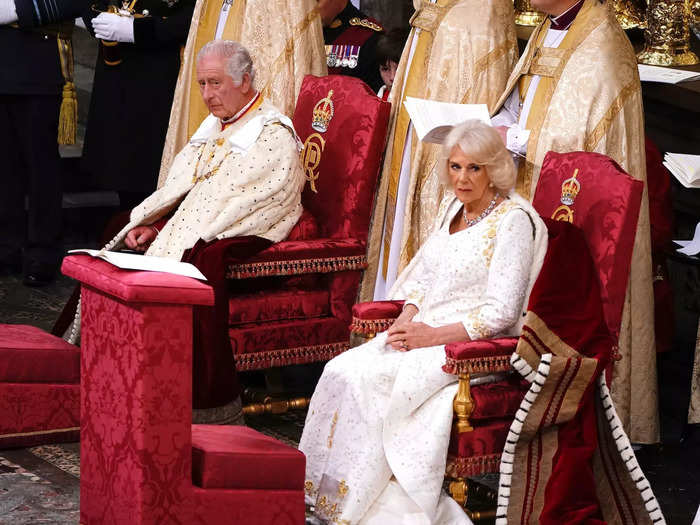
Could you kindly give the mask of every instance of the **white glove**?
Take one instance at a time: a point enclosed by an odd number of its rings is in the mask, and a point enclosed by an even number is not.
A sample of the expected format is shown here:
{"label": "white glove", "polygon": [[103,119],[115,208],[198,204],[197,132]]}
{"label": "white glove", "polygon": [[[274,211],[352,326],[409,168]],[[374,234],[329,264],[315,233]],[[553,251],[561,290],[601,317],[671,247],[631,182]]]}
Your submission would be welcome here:
{"label": "white glove", "polygon": [[17,21],[18,17],[16,12],[16,8],[14,0],[0,0],[0,25],[4,25],[13,23]]}
{"label": "white glove", "polygon": [[97,38],[104,40],[133,43],[134,41],[134,29],[133,27],[134,21],[133,17],[123,16],[113,13],[106,13],[102,12],[92,20],[92,25]]}

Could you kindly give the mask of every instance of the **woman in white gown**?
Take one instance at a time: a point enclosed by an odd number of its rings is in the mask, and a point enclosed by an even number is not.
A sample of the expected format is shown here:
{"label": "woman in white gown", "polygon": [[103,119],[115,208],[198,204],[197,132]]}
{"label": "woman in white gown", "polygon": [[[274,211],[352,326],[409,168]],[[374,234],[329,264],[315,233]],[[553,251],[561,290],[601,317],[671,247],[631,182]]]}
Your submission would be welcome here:
{"label": "woman in white gown", "polygon": [[475,120],[455,127],[445,141],[441,163],[444,182],[453,190],[442,203],[432,234],[396,282],[391,297],[407,300],[403,311],[392,327],[372,340],[333,359],[327,365],[313,395],[299,447],[306,454],[306,500],[318,518],[332,524],[444,524],[471,523],[457,503],[441,492],[452,420],[452,401],[456,391],[456,377],[442,371],[445,343],[519,334],[527,297],[541,266],[546,248],[546,227],[529,203],[512,192],[516,175],[513,162],[496,130]]}

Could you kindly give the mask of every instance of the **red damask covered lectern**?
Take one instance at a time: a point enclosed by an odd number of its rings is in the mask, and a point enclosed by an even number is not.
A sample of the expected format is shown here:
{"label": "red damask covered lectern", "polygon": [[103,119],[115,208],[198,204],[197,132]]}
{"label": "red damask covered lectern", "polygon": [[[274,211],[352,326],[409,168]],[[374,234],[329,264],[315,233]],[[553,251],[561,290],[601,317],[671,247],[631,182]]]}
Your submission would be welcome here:
{"label": "red damask covered lectern", "polygon": [[304,522],[303,484],[304,476],[304,456],[296,450],[245,427],[221,427],[191,424],[192,404],[192,313],[193,305],[212,305],[214,299],[211,287],[194,279],[161,273],[124,271],[89,256],[72,256],[64,259],[62,271],[81,282],[82,308],[81,377],[81,524],[119,524],[299,524]]}

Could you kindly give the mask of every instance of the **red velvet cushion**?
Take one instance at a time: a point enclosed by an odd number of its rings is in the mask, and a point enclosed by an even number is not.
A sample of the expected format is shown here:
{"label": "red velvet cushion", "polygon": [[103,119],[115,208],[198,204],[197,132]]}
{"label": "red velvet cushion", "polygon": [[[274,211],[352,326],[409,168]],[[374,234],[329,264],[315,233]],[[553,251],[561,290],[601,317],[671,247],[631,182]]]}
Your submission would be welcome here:
{"label": "red velvet cushion", "polygon": [[145,271],[123,270],[103,260],[86,255],[72,255],[64,258],[61,269],[63,273],[87,285],[127,302],[143,302],[173,304],[214,305],[214,300],[213,288],[205,283],[193,278],[166,273]]}
{"label": "red velvet cushion", "polygon": [[472,414],[470,420],[474,422],[487,419],[495,418],[510,417],[514,416],[522,400],[530,385],[517,374],[513,374],[506,380],[500,381],[488,384],[474,386],[470,389],[474,404],[474,409]]}
{"label": "red velvet cushion", "polygon": [[[360,79],[339,75],[330,75],[323,77],[307,76],[303,82],[298,98],[293,120],[295,129],[303,142],[311,135],[318,134],[314,141],[320,150],[320,161],[317,168],[318,178],[315,182],[316,193],[307,184],[302,195],[303,206],[317,219],[322,236],[334,238],[354,238],[366,242],[377,180],[384,148],[390,110],[390,104],[381,100]],[[330,90],[334,111],[326,132],[319,132],[311,127],[314,108],[318,102],[327,97]]]}
{"label": "red velvet cushion", "polygon": [[16,383],[0,382],[0,449],[33,446],[51,443],[74,442],[79,441],[80,427],[80,384]]}
{"label": "red velvet cushion", "polygon": [[596,153],[576,152],[561,154],[549,151],[544,160],[534,199],[533,205],[540,215],[549,219],[561,204],[562,183],[573,176],[574,170],[579,169],[577,179],[581,188],[570,208],[574,211],[573,224],[583,230],[591,255],[598,270],[606,322],[611,333],[618,335],[627,285],[633,247],[644,183],[627,175],[611,158]]}
{"label": "red velvet cushion", "polygon": [[288,241],[298,241],[319,238],[319,229],[316,220],[308,210],[304,210],[299,219],[285,240]]}
{"label": "red velvet cushion", "polygon": [[452,343],[445,345],[445,352],[447,357],[457,360],[462,360],[474,358],[502,356],[510,356],[516,349],[518,338],[512,337],[503,337],[505,338],[485,339]]}
{"label": "red velvet cushion", "polygon": [[79,348],[64,341],[35,327],[26,325],[0,325],[0,381],[8,383],[69,383],[78,384],[80,380],[80,353]]}
{"label": "red velvet cushion", "polygon": [[247,427],[239,426],[192,425],[192,479],[194,484],[203,488],[254,489],[302,489],[304,485],[305,457],[300,451]]}
{"label": "red velvet cushion", "polygon": [[364,302],[353,305],[352,312],[353,317],[363,320],[394,319],[398,317],[403,309],[404,301],[380,301]]}
{"label": "red velvet cushion", "polygon": [[329,290],[282,289],[278,291],[269,290],[251,294],[231,296],[229,300],[229,325],[235,325],[243,323],[276,321],[312,318],[329,315],[330,310],[329,303]]}

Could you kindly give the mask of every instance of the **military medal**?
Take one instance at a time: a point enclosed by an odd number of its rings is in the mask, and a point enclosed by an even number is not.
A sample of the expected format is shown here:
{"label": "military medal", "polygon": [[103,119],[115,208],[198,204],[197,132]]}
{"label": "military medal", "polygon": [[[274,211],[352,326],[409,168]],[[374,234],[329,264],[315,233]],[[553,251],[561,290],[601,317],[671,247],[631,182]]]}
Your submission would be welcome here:
{"label": "military medal", "polygon": [[360,48],[360,46],[356,46],[352,45],[354,46],[350,46],[350,54],[348,66],[349,68],[353,69],[357,67],[358,63]]}
{"label": "military medal", "polygon": [[341,62],[342,67],[349,67],[350,60],[349,57],[350,46],[346,45],[343,48],[343,53],[342,64]]}

